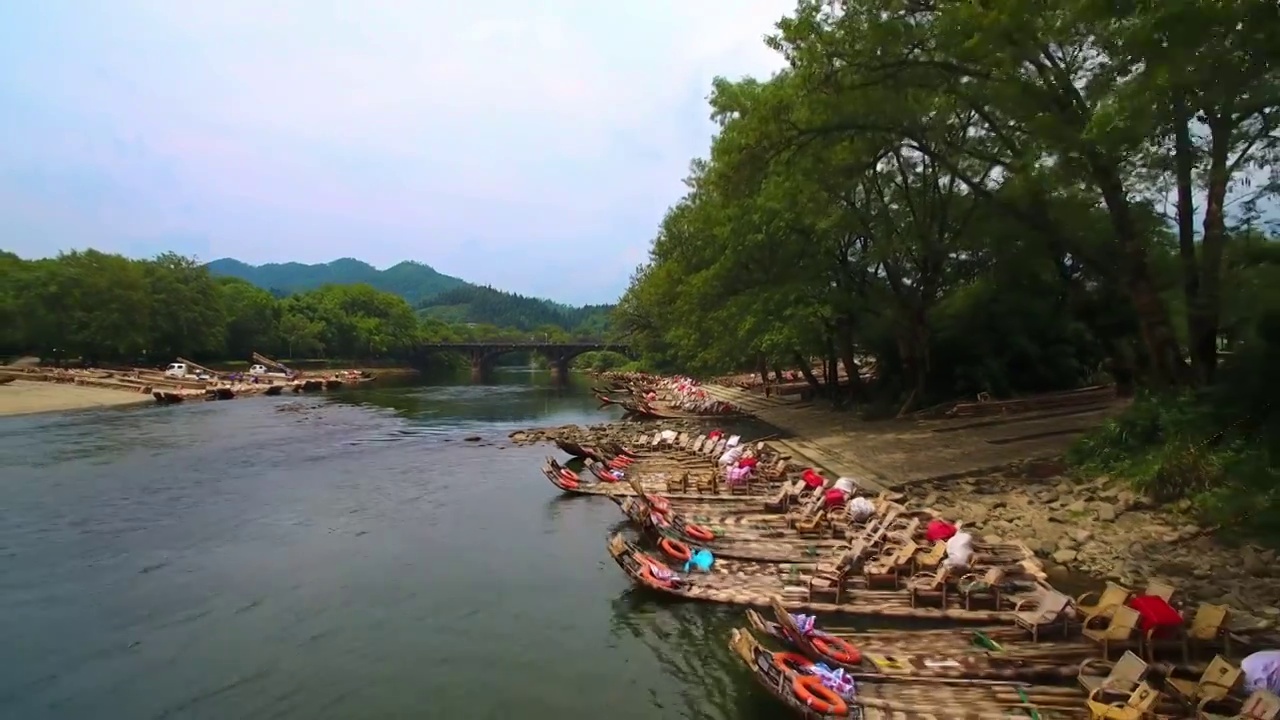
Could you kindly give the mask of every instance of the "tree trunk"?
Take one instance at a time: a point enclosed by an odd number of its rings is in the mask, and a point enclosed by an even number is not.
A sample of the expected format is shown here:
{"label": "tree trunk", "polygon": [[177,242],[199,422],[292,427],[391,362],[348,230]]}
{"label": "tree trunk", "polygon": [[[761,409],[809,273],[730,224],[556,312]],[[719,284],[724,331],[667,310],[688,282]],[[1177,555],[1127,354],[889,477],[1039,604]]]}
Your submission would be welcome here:
{"label": "tree trunk", "polygon": [[897,417],[902,417],[915,408],[927,394],[927,385],[930,362],[929,354],[929,331],[922,312],[913,312],[911,318],[911,326],[906,337],[899,342],[904,354],[904,375],[911,377],[912,389],[908,397],[899,410]]}
{"label": "tree trunk", "polygon": [[1228,238],[1225,223],[1225,200],[1229,178],[1228,160],[1232,133],[1231,120],[1220,116],[1211,120],[1210,157],[1201,253],[1198,302],[1189,307],[1189,316],[1196,319],[1190,326],[1195,332],[1189,338],[1190,352],[1198,380],[1206,385],[1213,382],[1217,364],[1217,340],[1221,303],[1221,267]]}
{"label": "tree trunk", "polygon": [[850,328],[844,327],[838,347],[840,358],[848,377],[849,386],[847,395],[852,400],[860,400],[864,394],[859,370],[855,357],[855,349]]}
{"label": "tree trunk", "polygon": [[1140,326],[1141,334],[1151,356],[1153,380],[1159,385],[1168,386],[1189,384],[1191,378],[1171,323],[1166,305],[1156,289],[1150,270],[1148,253],[1135,223],[1127,194],[1115,169],[1096,158],[1090,158],[1094,178],[1102,193],[1121,254],[1122,278],[1128,285],[1129,292]]}
{"label": "tree trunk", "polygon": [[822,392],[822,385],[813,374],[810,361],[797,351],[793,352],[794,359],[804,377],[816,394]]}
{"label": "tree trunk", "polygon": [[1193,144],[1190,131],[1191,114],[1185,94],[1180,94],[1175,98],[1174,113],[1175,117],[1174,134],[1175,172],[1177,199],[1177,224],[1185,303],[1187,310],[1186,320],[1187,334],[1192,346],[1191,357],[1193,370],[1202,382],[1206,381],[1209,374],[1195,351],[1195,341],[1202,335],[1201,322],[1202,314],[1196,310],[1201,306],[1201,293],[1200,268],[1197,255],[1194,221],[1195,210],[1193,169],[1195,161]]}

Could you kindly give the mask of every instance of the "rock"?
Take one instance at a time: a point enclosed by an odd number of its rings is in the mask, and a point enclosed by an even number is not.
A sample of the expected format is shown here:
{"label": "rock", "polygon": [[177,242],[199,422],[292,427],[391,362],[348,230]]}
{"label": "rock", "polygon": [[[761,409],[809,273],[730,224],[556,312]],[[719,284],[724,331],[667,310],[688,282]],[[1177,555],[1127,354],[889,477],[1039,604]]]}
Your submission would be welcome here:
{"label": "rock", "polygon": [[1078,554],[1075,550],[1069,549],[1058,549],[1051,557],[1054,562],[1062,565],[1066,565],[1074,561]]}
{"label": "rock", "polygon": [[1077,500],[1065,508],[1068,513],[1079,514],[1084,513],[1087,508],[1086,502],[1083,500]]}
{"label": "rock", "polygon": [[479,442],[482,438],[478,436],[470,436],[465,438],[464,437],[464,442]]}
{"label": "rock", "polygon": [[1093,533],[1084,529],[1078,529],[1072,532],[1072,538],[1078,543],[1083,544],[1089,541],[1093,537]]}
{"label": "rock", "polygon": [[1077,549],[1077,544],[1070,536],[1062,536],[1056,544],[1056,548],[1060,550],[1069,549]]}
{"label": "rock", "polygon": [[1000,543],[1004,541],[1000,536],[996,535],[987,535],[982,538],[983,542],[987,544],[992,544],[992,545]]}
{"label": "rock", "polygon": [[964,518],[967,525],[979,525],[986,521],[989,514],[988,508],[980,505],[975,505],[964,508]]}
{"label": "rock", "polygon": [[1241,565],[1241,569],[1246,575],[1257,576],[1265,576],[1270,574],[1270,565],[1262,559],[1257,549],[1250,545],[1246,545],[1240,550]]}
{"label": "rock", "polygon": [[1070,495],[1073,489],[1072,485],[1069,483],[1064,481],[1064,482],[1058,484],[1055,489],[1059,495]]}
{"label": "rock", "polygon": [[1096,507],[1097,519],[1104,522],[1111,522],[1115,520],[1117,516],[1117,510],[1113,505],[1101,503]]}
{"label": "rock", "polygon": [[1038,492],[1033,495],[1037,503],[1047,505],[1058,501],[1059,495],[1054,489],[1046,489]]}

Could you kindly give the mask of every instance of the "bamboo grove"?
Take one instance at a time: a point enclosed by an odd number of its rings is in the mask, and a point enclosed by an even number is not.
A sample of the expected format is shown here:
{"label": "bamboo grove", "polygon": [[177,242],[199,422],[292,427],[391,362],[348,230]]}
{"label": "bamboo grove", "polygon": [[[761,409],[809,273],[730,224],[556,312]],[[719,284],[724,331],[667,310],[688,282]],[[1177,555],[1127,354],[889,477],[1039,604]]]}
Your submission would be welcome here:
{"label": "bamboo grove", "polygon": [[646,264],[638,269],[614,317],[621,331],[656,364],[707,372],[741,368],[801,367],[808,374],[809,358],[826,358],[827,376],[867,355],[876,359],[876,379],[837,391],[814,373],[808,379],[834,396],[875,402],[906,412],[932,401],[984,391],[996,395],[1074,386],[1102,378],[1159,388],[1202,387],[1215,383],[1222,345],[1257,347],[1280,304],[1280,254],[1266,224],[1269,206],[1274,220],[1280,91],[1280,6],[1269,0],[1119,0],[852,0],[841,2],[803,0],[765,41],[785,59],[785,68],[769,79],[716,80],[709,101],[718,130],[708,157],[693,161],[684,198],[667,212]]}

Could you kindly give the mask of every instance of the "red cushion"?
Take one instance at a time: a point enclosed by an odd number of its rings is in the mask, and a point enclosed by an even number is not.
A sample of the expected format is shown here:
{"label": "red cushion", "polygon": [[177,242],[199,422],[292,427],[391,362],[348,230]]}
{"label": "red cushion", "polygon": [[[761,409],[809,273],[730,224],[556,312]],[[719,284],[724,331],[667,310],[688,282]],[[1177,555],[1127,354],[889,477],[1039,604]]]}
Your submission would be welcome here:
{"label": "red cushion", "polygon": [[1165,635],[1167,630],[1179,627],[1183,622],[1181,615],[1165,600],[1159,596],[1140,595],[1133,598],[1128,602],[1129,606],[1138,611],[1140,617],[1139,628],[1144,632],[1151,630],[1156,630],[1155,636]]}
{"label": "red cushion", "polygon": [[928,522],[926,529],[926,539],[930,542],[946,541],[956,534],[957,528],[953,525],[941,519],[936,518]]}

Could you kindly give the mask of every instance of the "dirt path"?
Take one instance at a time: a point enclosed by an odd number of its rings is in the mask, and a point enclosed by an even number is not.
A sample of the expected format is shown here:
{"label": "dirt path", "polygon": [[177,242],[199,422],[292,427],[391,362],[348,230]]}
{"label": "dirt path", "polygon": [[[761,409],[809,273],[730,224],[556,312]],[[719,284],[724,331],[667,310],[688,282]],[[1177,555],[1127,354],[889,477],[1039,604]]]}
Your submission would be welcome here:
{"label": "dirt path", "polygon": [[874,481],[876,486],[897,489],[911,483],[992,471],[1015,462],[1059,457],[1076,438],[1122,408],[1120,401],[1103,407],[1035,412],[999,417],[929,420],[862,421],[850,414],[826,410],[820,403],[798,402],[794,399],[764,398],[758,394],[717,386],[705,386],[709,394],[735,404],[794,437],[786,442],[832,473]]}

